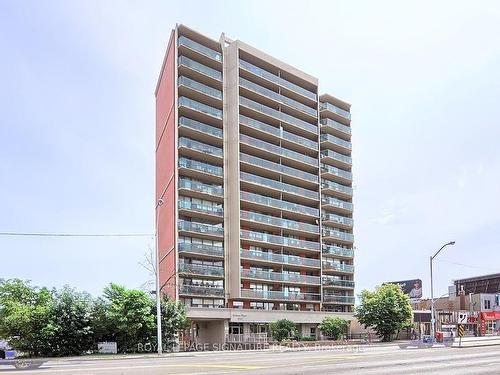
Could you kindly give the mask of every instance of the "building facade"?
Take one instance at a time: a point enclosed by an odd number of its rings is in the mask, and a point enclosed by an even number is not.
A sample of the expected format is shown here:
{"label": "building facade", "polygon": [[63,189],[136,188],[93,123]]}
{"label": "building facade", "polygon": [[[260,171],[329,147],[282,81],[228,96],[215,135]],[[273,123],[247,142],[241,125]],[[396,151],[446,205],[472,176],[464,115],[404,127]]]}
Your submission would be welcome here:
{"label": "building facade", "polygon": [[232,40],[222,34],[218,42],[182,25],[178,25],[172,32],[156,89],[156,211],[160,284],[162,292],[184,303],[193,324],[193,337],[205,342],[223,342],[230,335],[264,334],[269,321],[286,318],[301,325],[303,335],[318,336],[317,325],[325,316],[336,315],[351,319],[354,303],[354,254],[350,104],[328,94],[319,95],[317,79],[238,40]]}

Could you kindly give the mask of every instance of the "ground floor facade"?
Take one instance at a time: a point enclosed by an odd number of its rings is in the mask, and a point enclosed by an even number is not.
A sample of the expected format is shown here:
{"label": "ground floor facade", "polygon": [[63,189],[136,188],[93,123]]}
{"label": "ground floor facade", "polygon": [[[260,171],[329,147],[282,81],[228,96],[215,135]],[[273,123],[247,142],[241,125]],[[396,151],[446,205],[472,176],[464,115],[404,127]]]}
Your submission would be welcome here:
{"label": "ground floor facade", "polygon": [[335,316],[351,321],[354,319],[352,313],[336,313],[317,311],[288,311],[243,309],[213,308],[191,308],[186,312],[191,323],[184,335],[182,346],[189,347],[215,348],[225,344],[264,344],[271,340],[268,324],[281,319],[287,319],[297,324],[301,337],[319,340],[323,338],[318,326],[324,318]]}

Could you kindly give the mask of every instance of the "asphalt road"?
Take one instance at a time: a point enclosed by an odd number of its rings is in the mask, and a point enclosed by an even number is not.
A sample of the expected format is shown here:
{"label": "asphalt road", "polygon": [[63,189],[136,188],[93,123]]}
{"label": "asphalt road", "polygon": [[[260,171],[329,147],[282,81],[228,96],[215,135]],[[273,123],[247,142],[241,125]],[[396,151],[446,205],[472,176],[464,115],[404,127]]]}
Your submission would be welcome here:
{"label": "asphalt road", "polygon": [[360,350],[294,351],[184,353],[172,356],[144,358],[83,360],[82,359],[49,361],[37,370],[18,370],[0,365],[0,373],[11,374],[105,375],[133,375],[146,374],[150,375],[183,374],[260,374],[366,374],[451,374],[455,375],[468,374],[500,374],[500,346],[495,346],[476,348],[458,348],[400,349],[394,346],[384,347],[364,347]]}

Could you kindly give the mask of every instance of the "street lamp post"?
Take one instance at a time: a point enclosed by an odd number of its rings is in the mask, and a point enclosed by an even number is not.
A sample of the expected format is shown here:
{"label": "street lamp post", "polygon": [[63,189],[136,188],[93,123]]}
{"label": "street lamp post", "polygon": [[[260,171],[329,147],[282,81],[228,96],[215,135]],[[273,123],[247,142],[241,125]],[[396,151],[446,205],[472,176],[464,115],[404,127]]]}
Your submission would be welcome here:
{"label": "street lamp post", "polygon": [[455,241],[452,241],[445,244],[432,256],[430,256],[430,268],[431,290],[431,337],[433,342],[435,338],[435,330],[436,324],[435,315],[434,304],[433,283],[433,261],[434,259],[446,246],[455,244]]}
{"label": "street lamp post", "polygon": [[164,202],[163,199],[159,199],[157,203],[156,210],[155,235],[155,264],[155,272],[156,296],[157,323],[157,345],[158,355],[162,354],[162,337],[161,314],[161,301],[160,288],[159,265],[159,250],[158,231],[158,227],[160,207]]}

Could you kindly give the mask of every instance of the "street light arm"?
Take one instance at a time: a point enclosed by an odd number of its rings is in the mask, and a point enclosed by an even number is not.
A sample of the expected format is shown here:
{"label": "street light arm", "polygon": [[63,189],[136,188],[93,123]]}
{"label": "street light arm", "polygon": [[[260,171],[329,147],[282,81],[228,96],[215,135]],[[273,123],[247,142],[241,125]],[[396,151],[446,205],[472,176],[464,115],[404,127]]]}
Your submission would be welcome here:
{"label": "street light arm", "polygon": [[454,245],[455,243],[455,241],[451,241],[451,242],[445,244],[430,258],[433,259],[447,246],[450,245]]}

